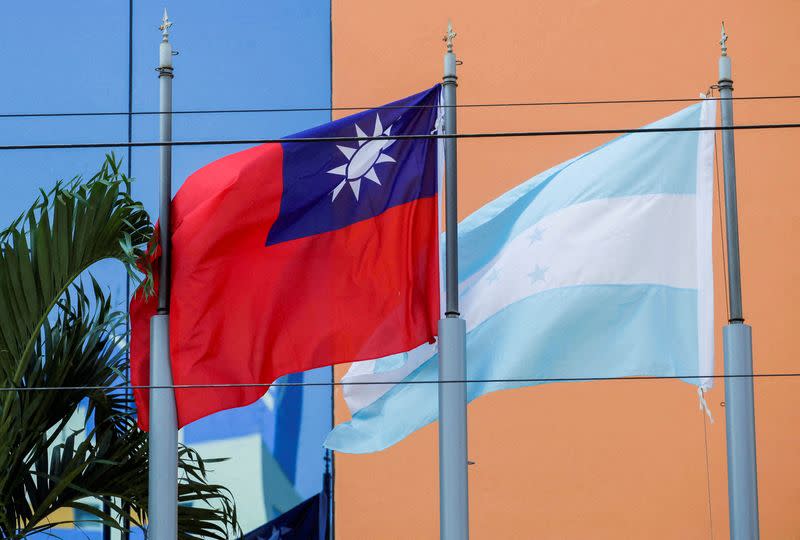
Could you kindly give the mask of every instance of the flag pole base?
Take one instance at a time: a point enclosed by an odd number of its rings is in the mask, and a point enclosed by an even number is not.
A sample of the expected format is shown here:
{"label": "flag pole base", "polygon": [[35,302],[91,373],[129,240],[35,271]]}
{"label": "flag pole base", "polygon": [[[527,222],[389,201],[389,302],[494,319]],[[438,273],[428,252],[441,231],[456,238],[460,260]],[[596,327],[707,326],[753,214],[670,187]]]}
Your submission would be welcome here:
{"label": "flag pole base", "polygon": [[175,540],[177,536],[178,465],[178,436],[176,408],[169,354],[169,315],[156,315],[151,318],[150,333],[150,386],[166,386],[170,388],[153,388],[149,389],[150,416],[148,440],[149,444],[148,498],[148,539],[153,540]]}
{"label": "flag pole base", "polygon": [[468,528],[467,427],[467,398],[466,383],[449,381],[464,381],[466,377],[466,324],[462,318],[446,318],[439,321],[439,381],[446,381],[439,384],[439,452],[440,486],[440,536],[442,540],[466,540],[469,536]]}
{"label": "flag pole base", "polygon": [[723,330],[725,372],[726,376],[733,376],[725,378],[725,406],[728,468],[729,518],[732,540],[754,540],[759,538],[757,474],[754,408],[754,396],[752,362],[752,331],[750,326],[745,324],[728,324]]}

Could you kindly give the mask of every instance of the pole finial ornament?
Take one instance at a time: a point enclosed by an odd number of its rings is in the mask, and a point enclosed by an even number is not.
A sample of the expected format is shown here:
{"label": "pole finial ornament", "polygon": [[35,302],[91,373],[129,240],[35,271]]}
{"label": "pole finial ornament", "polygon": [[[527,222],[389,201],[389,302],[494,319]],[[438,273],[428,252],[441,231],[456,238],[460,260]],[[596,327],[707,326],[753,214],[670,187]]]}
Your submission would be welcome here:
{"label": "pole finial ornament", "polygon": [[457,34],[453,31],[452,22],[448,20],[448,29],[445,35],[442,40],[446,43],[447,48],[447,52],[453,52],[453,40]]}
{"label": "pole finial ornament", "polygon": [[728,35],[727,35],[725,30],[724,21],[722,21],[721,36],[720,44],[721,48],[721,56],[727,56],[727,45],[726,43],[728,39]]}
{"label": "pole finial ornament", "polygon": [[169,29],[173,24],[168,18],[167,8],[164,8],[164,13],[162,19],[162,24],[158,27],[162,32],[162,37],[163,35],[162,41],[167,42],[169,37]]}

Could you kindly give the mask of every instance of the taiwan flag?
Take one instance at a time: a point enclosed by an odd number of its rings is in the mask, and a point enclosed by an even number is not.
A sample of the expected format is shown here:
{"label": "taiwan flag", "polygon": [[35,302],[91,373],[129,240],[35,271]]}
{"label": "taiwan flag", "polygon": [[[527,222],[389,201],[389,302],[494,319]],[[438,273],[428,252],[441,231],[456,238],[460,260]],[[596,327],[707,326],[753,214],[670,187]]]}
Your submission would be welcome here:
{"label": "taiwan flag", "polygon": [[[437,140],[433,138],[336,141],[301,141],[264,144],[220,159],[191,174],[172,201],[172,262],[170,292],[170,349],[174,385],[271,383],[282,375],[340,363],[372,359],[407,351],[435,338],[440,310],[439,293]],[[373,110],[361,112],[287,138],[294,139],[432,134],[438,128],[440,86]],[[265,394],[266,387],[175,389],[179,427],[218,411],[249,404]],[[133,386],[149,385],[149,320],[156,312],[157,296],[144,296],[140,288],[131,300],[131,370]],[[135,389],[139,426],[149,429],[148,390]],[[156,250],[150,258],[154,268],[158,267]]]}

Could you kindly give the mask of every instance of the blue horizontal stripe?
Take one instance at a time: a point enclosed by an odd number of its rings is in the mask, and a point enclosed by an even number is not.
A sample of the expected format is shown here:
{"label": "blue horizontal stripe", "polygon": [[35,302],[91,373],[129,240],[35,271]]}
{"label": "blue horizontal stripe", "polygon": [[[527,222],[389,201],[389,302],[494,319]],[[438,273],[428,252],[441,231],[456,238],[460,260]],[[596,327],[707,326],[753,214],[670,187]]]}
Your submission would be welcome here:
{"label": "blue horizontal stripe", "polygon": [[[461,250],[459,257],[460,280],[466,279],[492,259],[507,242],[546,216],[571,205],[606,198],[651,194],[694,194],[696,190],[696,158],[699,132],[677,132],[673,133],[640,133],[623,135],[579,157],[556,166],[534,177],[473,213],[459,225],[459,242],[471,248]],[[647,128],[687,127],[700,125],[700,104],[695,104],[647,126]]]}
{"label": "blue horizontal stripe", "polygon": [[[680,289],[657,285],[588,285],[553,289],[539,293],[509,306],[470,332],[467,337],[467,375],[468,379],[553,378],[698,375],[697,315],[697,291],[692,289]],[[365,453],[385,449],[438,417],[438,390],[435,384],[398,384],[375,402],[356,413],[351,421],[337,426],[325,443],[329,448],[352,453]],[[467,396],[470,401],[489,392],[542,383],[513,382],[509,383],[469,383]],[[438,354],[422,365],[405,380],[411,381],[434,381],[438,375]]]}

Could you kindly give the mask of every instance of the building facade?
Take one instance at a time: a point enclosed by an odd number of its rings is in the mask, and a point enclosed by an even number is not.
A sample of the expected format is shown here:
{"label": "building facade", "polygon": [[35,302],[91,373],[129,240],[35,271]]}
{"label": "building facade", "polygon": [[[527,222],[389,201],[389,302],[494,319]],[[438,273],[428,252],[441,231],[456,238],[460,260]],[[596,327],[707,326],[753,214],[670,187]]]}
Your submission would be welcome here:
{"label": "building facade", "polygon": [[[795,53],[800,6],[797,1],[649,2],[578,0],[559,2],[448,0],[439,1],[311,0],[236,5],[176,0],[167,4],[175,23],[171,39],[180,54],[175,60],[174,109],[310,108],[315,110],[275,113],[175,116],[175,140],[283,137],[348,113],[327,107],[371,107],[421,91],[442,79],[443,36],[449,18],[456,29],[455,50],[459,58],[459,103],[473,104],[697,97],[717,83],[719,21],[726,20],[736,96],[798,94],[800,61]],[[564,383],[509,390],[482,397],[469,406],[470,527],[473,539],[728,538],[728,512],[723,379],[706,395],[714,423],[699,410],[696,388],[676,380]],[[8,76],[0,87],[2,112],[125,111],[127,106],[128,5],[91,1],[62,5],[45,2],[10,3],[0,10],[0,62]],[[736,131],[744,312],[753,329],[755,373],[798,373],[794,335],[800,320],[800,260],[792,234],[800,230],[800,210],[797,206],[800,130]],[[187,428],[182,437],[209,457],[230,457],[211,477],[232,487],[246,531],[321,490],[325,454],[321,443],[332,420],[329,387],[308,387],[301,391],[272,392],[248,408],[220,413]],[[383,452],[365,455],[335,454],[335,532],[338,539],[438,538],[438,429],[434,423]],[[764,539],[800,538],[800,445],[797,377],[755,378],[761,532]],[[460,214],[462,218],[539,172],[608,141],[611,136],[579,136],[461,140],[459,144]],[[638,127],[681,109],[688,103],[647,103],[460,108],[458,120],[461,132],[524,131]],[[103,149],[0,153],[4,184],[0,216],[9,221],[57,179],[94,172],[103,159]],[[0,140],[5,144],[125,140],[128,125],[125,116],[49,119],[1,119]],[[158,110],[156,67],[162,1],[136,0],[133,24],[133,110]],[[800,117],[800,100],[741,100],[734,103],[735,122],[741,124],[797,122]],[[718,184],[715,188],[714,242],[717,375],[722,373],[721,327],[726,323],[726,286]],[[156,210],[158,150],[143,147],[132,152],[133,195]],[[193,171],[241,146],[178,147],[174,153],[174,188]],[[125,299],[125,273],[119,266],[101,265],[95,273],[116,298]],[[157,118],[134,116],[133,140],[157,139]],[[99,528],[56,530],[61,538],[100,538]],[[332,404],[336,423],[349,415],[338,387]],[[330,371],[295,376],[294,381],[326,382]]]}
{"label": "building facade", "polygon": [[[800,13],[798,3],[577,1],[571,2],[428,2],[413,0],[399,4],[358,0],[333,0],[333,106],[383,103],[425,88],[442,78],[443,34],[449,17],[458,33],[454,47],[459,58],[459,103],[491,103],[695,97],[716,83],[720,20],[726,23],[736,96],[794,94],[798,84],[794,23]],[[472,538],[602,539],[607,538],[728,538],[728,514],[725,436],[724,382],[718,378],[707,397],[714,424],[700,412],[695,387],[672,380],[563,383],[504,391],[479,398],[469,406],[470,520]],[[794,130],[735,132],[745,317],[754,331],[754,372],[759,373],[797,372],[793,334],[800,317],[794,307],[800,298],[798,261],[791,237],[800,229],[800,211],[795,203],[799,163],[796,152],[800,133]],[[377,455],[336,455],[336,533],[339,538],[435,538],[438,534],[437,427],[434,423]],[[755,379],[761,538],[782,539],[800,536],[800,518],[794,510],[800,502],[800,438],[792,431],[800,418],[793,377]],[[607,136],[459,140],[459,213],[462,218],[533,175],[611,139]],[[461,132],[520,131],[638,127],[686,107],[686,103],[637,104],[458,109],[458,125]],[[735,122],[744,124],[796,121],[800,103],[791,101],[735,101]],[[716,372],[722,374],[721,328],[726,322],[726,292],[718,200],[715,192],[714,228]],[[336,401],[337,420],[348,418],[342,398]]]}

